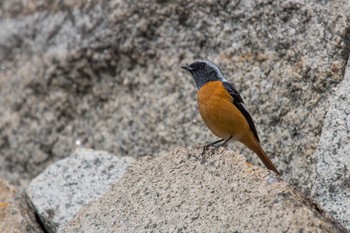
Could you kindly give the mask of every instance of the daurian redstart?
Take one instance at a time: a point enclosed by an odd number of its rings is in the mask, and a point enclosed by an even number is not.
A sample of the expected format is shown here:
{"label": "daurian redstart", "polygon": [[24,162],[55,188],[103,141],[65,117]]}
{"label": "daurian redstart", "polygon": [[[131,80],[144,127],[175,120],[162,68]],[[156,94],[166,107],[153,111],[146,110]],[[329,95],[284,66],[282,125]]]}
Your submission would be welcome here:
{"label": "daurian redstart", "polygon": [[242,98],[235,87],[226,80],[222,72],[218,66],[211,62],[206,60],[199,60],[188,66],[184,66],[180,67],[191,73],[198,89],[197,95],[199,110],[202,117],[207,126],[212,132],[214,134],[222,139],[208,145],[213,146],[224,146],[231,138],[238,140],[245,145],[251,150],[256,153],[267,168],[279,174],[280,174],[274,165],[268,157],[260,145],[257,131],[251,116]]}

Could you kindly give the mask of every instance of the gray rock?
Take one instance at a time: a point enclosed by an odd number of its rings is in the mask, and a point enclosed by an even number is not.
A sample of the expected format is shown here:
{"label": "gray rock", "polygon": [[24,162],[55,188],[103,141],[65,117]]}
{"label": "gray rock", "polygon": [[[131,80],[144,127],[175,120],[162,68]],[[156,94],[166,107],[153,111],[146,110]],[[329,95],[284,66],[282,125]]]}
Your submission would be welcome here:
{"label": "gray rock", "polygon": [[26,192],[30,202],[40,218],[47,231],[52,232],[56,232],[75,216],[82,206],[102,195],[110,188],[111,183],[123,176],[128,166],[135,159],[128,157],[118,157],[103,151],[96,151],[89,149],[77,149],[72,155],[51,165],[43,172],[31,182]]}
{"label": "gray rock", "polygon": [[111,189],[98,199],[91,202],[80,210],[75,219],[59,232],[72,233],[82,232],[86,233],[129,232],[323,232],[345,232],[344,228],[338,226],[331,220],[323,216],[322,210],[318,209],[291,186],[264,168],[245,164],[245,158],[222,148],[202,154],[202,149],[194,150],[180,148],[172,152],[153,158],[142,158],[130,166],[128,171],[118,182],[113,184]]}
{"label": "gray rock", "polygon": [[22,202],[22,199],[18,191],[15,187],[11,186],[7,181],[0,179],[0,233],[38,233],[42,232],[41,228],[37,223],[35,219],[34,214],[25,203]]}
{"label": "gray rock", "polygon": [[326,211],[350,230],[350,158],[349,154],[350,150],[350,92],[350,61],[349,59],[344,79],[338,86],[332,101],[331,107],[327,113],[319,145],[316,152],[317,164],[317,177],[313,190],[312,195]]}

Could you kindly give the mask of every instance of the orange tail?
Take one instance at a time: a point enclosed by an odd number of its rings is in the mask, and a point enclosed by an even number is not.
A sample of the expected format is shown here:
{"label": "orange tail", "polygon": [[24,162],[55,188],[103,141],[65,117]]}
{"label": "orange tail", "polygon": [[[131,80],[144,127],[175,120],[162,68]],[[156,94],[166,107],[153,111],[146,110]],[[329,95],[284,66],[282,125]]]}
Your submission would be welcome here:
{"label": "orange tail", "polygon": [[250,137],[246,138],[245,140],[241,140],[241,142],[247,146],[250,149],[257,154],[260,159],[266,167],[267,168],[273,171],[279,175],[281,175],[280,174],[272,162],[261,147],[259,143],[251,133]]}
{"label": "orange tail", "polygon": [[254,151],[258,156],[265,166],[269,169],[273,171],[279,175],[281,174],[279,172],[276,168],[272,162],[261,147],[259,144],[257,151]]}

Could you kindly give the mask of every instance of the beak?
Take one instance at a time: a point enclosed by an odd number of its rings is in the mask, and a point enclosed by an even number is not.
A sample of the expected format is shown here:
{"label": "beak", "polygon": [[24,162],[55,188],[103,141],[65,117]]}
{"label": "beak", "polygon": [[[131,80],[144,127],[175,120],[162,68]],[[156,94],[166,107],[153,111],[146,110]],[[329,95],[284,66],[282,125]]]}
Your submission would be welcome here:
{"label": "beak", "polygon": [[194,69],[190,66],[181,66],[181,68],[186,70],[190,72]]}

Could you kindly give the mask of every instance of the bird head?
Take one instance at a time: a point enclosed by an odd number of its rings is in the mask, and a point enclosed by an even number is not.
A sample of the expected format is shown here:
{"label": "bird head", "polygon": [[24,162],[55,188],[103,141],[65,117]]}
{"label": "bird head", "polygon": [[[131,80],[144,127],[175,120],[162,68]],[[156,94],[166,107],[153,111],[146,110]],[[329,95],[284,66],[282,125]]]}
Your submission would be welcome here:
{"label": "bird head", "polygon": [[190,72],[195,81],[197,88],[199,89],[208,82],[213,81],[227,81],[224,77],[222,72],[218,66],[212,62],[207,60],[199,60],[194,62],[188,66],[184,66],[180,67]]}

